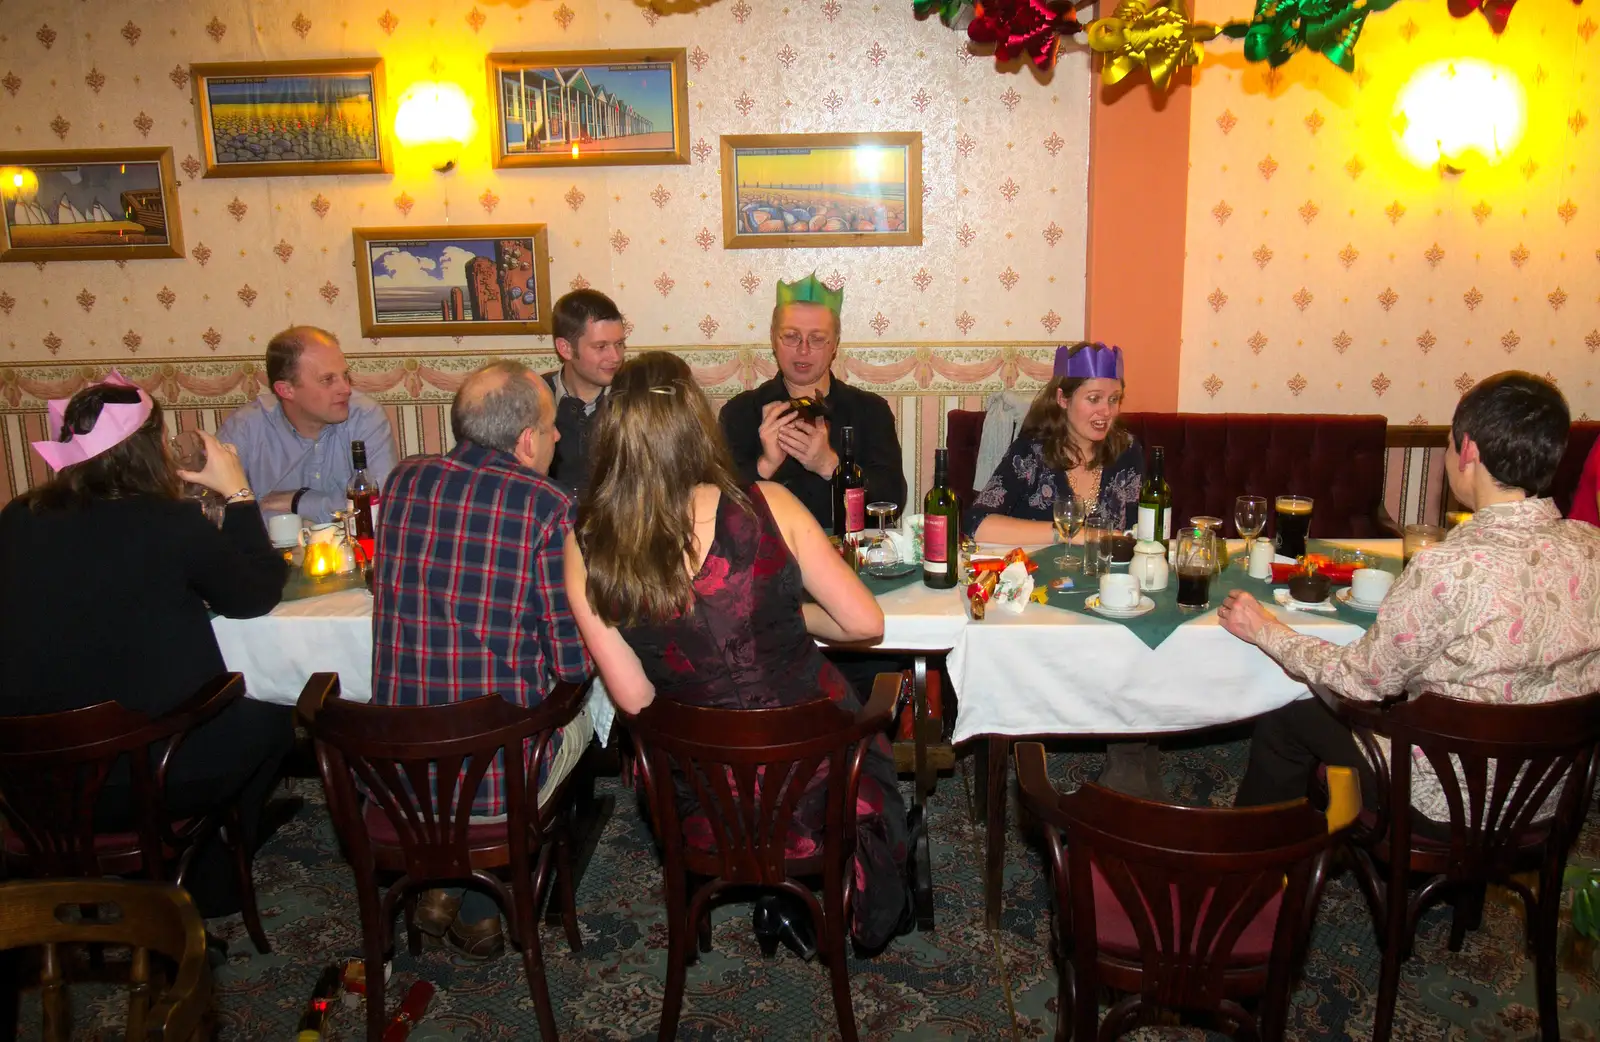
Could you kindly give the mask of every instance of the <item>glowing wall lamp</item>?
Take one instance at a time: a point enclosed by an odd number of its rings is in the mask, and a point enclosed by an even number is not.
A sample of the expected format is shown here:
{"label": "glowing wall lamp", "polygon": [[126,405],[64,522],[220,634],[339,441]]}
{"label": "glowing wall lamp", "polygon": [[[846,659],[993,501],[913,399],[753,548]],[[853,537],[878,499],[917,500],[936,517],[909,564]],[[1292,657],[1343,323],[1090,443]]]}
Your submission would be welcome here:
{"label": "glowing wall lamp", "polygon": [[1526,101],[1523,89],[1513,71],[1478,60],[1465,58],[1440,61],[1421,67],[1400,90],[1395,105],[1395,126],[1401,149],[1412,162],[1458,175],[1470,166],[1496,165],[1518,145],[1526,125]]}
{"label": "glowing wall lamp", "polygon": [[416,83],[405,91],[398,104],[394,129],[395,137],[403,146],[425,152],[433,168],[443,173],[454,167],[461,148],[471,140],[476,126],[471,102],[459,87],[450,83],[426,81]]}
{"label": "glowing wall lamp", "polygon": [[0,167],[0,195],[7,199],[29,201],[36,196],[38,188],[37,174],[31,169],[24,167]]}

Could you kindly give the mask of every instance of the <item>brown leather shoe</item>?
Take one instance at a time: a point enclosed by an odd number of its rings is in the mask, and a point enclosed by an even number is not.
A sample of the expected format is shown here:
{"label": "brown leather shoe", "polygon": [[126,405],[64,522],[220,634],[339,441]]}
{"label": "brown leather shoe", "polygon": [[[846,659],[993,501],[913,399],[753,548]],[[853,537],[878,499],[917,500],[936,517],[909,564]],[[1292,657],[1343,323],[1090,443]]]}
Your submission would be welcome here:
{"label": "brown leather shoe", "polygon": [[446,945],[466,959],[486,961],[500,957],[505,951],[505,940],[500,917],[496,915],[474,924],[463,924],[458,917],[452,922],[445,935]]}
{"label": "brown leather shoe", "polygon": [[443,938],[456,917],[460,902],[459,898],[451,895],[443,889],[433,889],[425,892],[418,900],[413,919],[415,926],[423,933],[436,938]]}

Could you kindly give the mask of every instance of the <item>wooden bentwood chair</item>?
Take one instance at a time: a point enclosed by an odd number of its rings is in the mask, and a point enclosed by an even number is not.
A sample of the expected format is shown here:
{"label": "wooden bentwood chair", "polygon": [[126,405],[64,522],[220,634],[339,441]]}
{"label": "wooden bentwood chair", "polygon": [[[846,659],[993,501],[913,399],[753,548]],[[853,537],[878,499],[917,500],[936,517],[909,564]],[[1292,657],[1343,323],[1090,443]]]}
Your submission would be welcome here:
{"label": "wooden bentwood chair", "polygon": [[[565,935],[572,951],[580,952],[568,834],[569,774],[541,807],[538,800],[539,778],[554,756],[553,733],[570,722],[582,705],[587,686],[560,682],[536,708],[523,708],[492,694],[457,703],[418,707],[380,706],[341,701],[337,674],[314,673],[299,699],[298,710],[314,741],[328,809],[354,872],[363,933],[366,974],[367,1038],[379,1042],[386,1024],[383,961],[393,945],[392,924],[397,904],[404,907],[410,953],[421,954],[421,934],[412,920],[419,891],[438,886],[478,884],[503,907],[513,941],[519,945],[543,1040],[555,1042],[558,1034],[544,969],[536,915],[551,878],[552,851]],[[502,759],[506,821],[478,825],[468,821],[481,781],[496,758]],[[378,873],[399,877],[379,894]],[[531,763],[524,769],[524,742],[531,751]]]}
{"label": "wooden bentwood chair", "polygon": [[[248,850],[244,845],[237,801],[195,818],[173,819],[166,810],[167,773],[174,754],[189,733],[243,696],[245,683],[240,673],[224,673],[207,682],[189,700],[160,717],[151,717],[109,701],[66,712],[6,718],[0,729],[0,812],[11,825],[0,848],[0,858],[22,875],[36,877],[141,875],[150,880],[182,886],[198,846],[216,832],[233,854],[243,920],[252,941],[260,954],[270,950],[260,919]],[[108,775],[124,757],[128,766],[134,819],[126,832],[96,832],[93,819]]]}
{"label": "wooden bentwood chair", "polygon": [[[0,884],[0,950],[42,947],[41,1000],[44,1042],[64,1042],[70,1035],[60,944],[131,946],[129,1011],[125,1037],[131,1042],[153,1039],[182,1042],[210,1037],[212,986],[204,923],[187,893],[174,885],[88,878]],[[170,984],[163,985],[159,972],[152,974],[151,951],[170,959],[177,967]],[[86,907],[94,908],[99,915],[86,919],[81,912]],[[0,1021],[0,1032],[13,1026]]]}
{"label": "wooden bentwood chair", "polygon": [[[1351,702],[1323,689],[1316,693],[1352,724],[1378,774],[1379,806],[1352,831],[1358,876],[1372,904],[1383,954],[1373,1042],[1386,1042],[1392,1032],[1401,965],[1408,957],[1421,912],[1447,893],[1454,902],[1449,950],[1460,951],[1466,930],[1480,925],[1485,885],[1493,881],[1516,892],[1525,904],[1528,945],[1534,957],[1541,1038],[1549,1042],[1559,1039],[1556,987],[1556,936],[1565,861],[1583,823],[1596,778],[1600,723],[1600,694],[1534,705],[1500,705],[1472,702],[1430,693],[1386,706]],[[1427,759],[1439,778],[1450,811],[1449,841],[1414,832],[1410,799],[1414,749]],[[1537,892],[1520,882],[1513,873],[1538,870]],[[1380,889],[1373,857],[1389,864],[1386,884]],[[1409,873],[1429,876],[1407,900]],[[1383,758],[1374,739],[1379,735],[1388,737],[1393,757]],[[1556,800],[1553,816],[1539,816],[1550,798]]]}
{"label": "wooden bentwood chair", "polygon": [[[628,723],[638,746],[637,769],[643,774],[655,832],[663,848],[669,948],[663,1008],[657,1038],[676,1039],[689,960],[697,937],[702,951],[710,951],[709,912],[712,900],[728,887],[766,887],[788,892],[806,904],[816,928],[819,955],[828,965],[840,1034],[846,1042],[857,1042],[846,959],[846,933],[854,876],[850,866],[855,844],[856,800],[867,743],[888,726],[900,685],[900,674],[878,675],[870,702],[856,714],[827,699],[776,709],[711,709],[658,699]],[[814,778],[826,770],[826,829],[821,848],[802,856],[791,856],[790,827],[797,804]],[[692,796],[710,834],[710,849],[687,842],[677,800],[680,789]],[[822,877],[823,900],[795,877]],[[688,875],[705,880],[689,895]]]}
{"label": "wooden bentwood chair", "polygon": [[[1145,801],[1091,783],[1062,795],[1048,779],[1043,745],[1021,742],[1015,752],[1021,798],[1044,826],[1051,863],[1054,902],[1053,935],[1060,975],[1056,1040],[1110,1040],[1133,1028],[1149,1007],[1197,1011],[1231,1022],[1236,1034],[1271,1041],[1283,1036],[1292,979],[1303,954],[1317,895],[1333,849],[1328,819],[1303,800],[1264,807],[1240,809],[1195,808]],[[1103,984],[1127,995],[1111,1007],[1103,1024],[1098,1023],[1098,986]],[[1259,1018],[1251,1015],[1236,999],[1261,996]]]}

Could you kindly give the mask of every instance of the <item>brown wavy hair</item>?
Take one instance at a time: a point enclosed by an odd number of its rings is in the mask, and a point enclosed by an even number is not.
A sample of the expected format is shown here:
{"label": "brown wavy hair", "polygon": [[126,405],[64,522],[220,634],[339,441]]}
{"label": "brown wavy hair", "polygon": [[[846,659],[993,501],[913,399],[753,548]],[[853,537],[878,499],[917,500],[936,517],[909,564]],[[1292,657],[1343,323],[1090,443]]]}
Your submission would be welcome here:
{"label": "brown wavy hair", "polygon": [[[129,498],[139,496],[173,499],[181,498],[181,483],[168,453],[160,403],[152,401],[151,413],[140,428],[117,445],[89,459],[63,468],[51,481],[27,492],[22,498],[33,512],[86,508],[95,500]],[[72,396],[64,412],[63,429],[50,432],[58,441],[69,441],[72,434],[85,434],[93,430],[107,404],[135,404],[140,400],[137,389],[102,382],[83,389]]]}
{"label": "brown wavy hair", "polygon": [[[1132,435],[1121,425],[1120,418],[1114,422],[1105,439],[1097,444],[1090,458],[1085,459],[1071,439],[1067,410],[1059,405],[1056,399],[1058,389],[1069,400],[1088,381],[1084,378],[1055,377],[1046,384],[1032,402],[1022,425],[1021,435],[1042,440],[1046,465],[1064,472],[1080,466],[1107,468],[1132,444]],[[1069,357],[1090,346],[1096,346],[1088,342],[1079,342],[1071,346]]]}
{"label": "brown wavy hair", "polygon": [[670,620],[690,610],[693,599],[692,579],[683,562],[695,556],[692,498],[697,485],[716,485],[724,499],[748,513],[752,506],[739,484],[727,445],[708,401],[682,358],[660,350],[631,357],[618,371],[609,391],[607,407],[600,412],[589,453],[593,466],[588,491],[578,510],[576,534],[587,568],[587,597],[597,617],[613,626]]}

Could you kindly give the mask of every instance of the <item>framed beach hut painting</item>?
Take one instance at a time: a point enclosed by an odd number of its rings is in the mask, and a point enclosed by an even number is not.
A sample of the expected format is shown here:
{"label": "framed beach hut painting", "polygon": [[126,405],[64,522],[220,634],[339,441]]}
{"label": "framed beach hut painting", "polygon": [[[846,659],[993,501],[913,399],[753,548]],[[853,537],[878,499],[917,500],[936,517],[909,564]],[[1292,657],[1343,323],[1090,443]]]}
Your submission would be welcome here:
{"label": "framed beach hut painting", "polygon": [[726,249],[816,247],[915,246],[922,243],[921,134],[913,132],[722,136],[721,143],[722,207]]}
{"label": "framed beach hut painting", "polygon": [[0,197],[3,201],[4,238],[0,246],[0,261],[118,260],[183,257],[183,250],[172,148],[128,148],[0,153]]}
{"label": "framed beach hut painting", "polygon": [[492,154],[494,167],[673,164],[689,162],[686,51],[680,49],[490,54],[488,61],[489,95],[496,109]]}
{"label": "framed beach hut painting", "polygon": [[283,62],[198,64],[190,67],[206,177],[290,176],[381,173],[392,170],[391,146],[384,129],[387,116],[382,60],[377,57]]}
{"label": "framed beach hut painting", "polygon": [[551,332],[551,299],[546,225],[539,224],[483,226],[447,226],[355,229],[353,233],[362,333],[366,337],[543,334]]}

